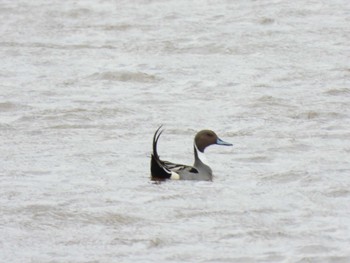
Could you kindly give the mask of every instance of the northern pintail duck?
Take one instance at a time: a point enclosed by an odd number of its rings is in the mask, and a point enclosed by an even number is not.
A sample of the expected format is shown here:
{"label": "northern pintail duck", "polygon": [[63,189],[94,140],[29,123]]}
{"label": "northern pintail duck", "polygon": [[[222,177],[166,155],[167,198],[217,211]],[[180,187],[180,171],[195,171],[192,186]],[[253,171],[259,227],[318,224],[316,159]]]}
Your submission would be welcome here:
{"label": "northern pintail duck", "polygon": [[163,180],[167,179],[184,180],[212,180],[212,170],[208,165],[204,154],[204,150],[209,146],[214,144],[228,146],[232,146],[232,144],[224,141],[219,138],[216,133],[210,130],[203,130],[198,132],[195,137],[194,142],[194,165],[190,166],[179,164],[172,163],[167,161],[160,160],[159,156],[157,152],[157,145],[159,138],[163,131],[160,131],[161,125],[156,131],[153,138],[153,153],[151,157],[151,176],[152,180]]}

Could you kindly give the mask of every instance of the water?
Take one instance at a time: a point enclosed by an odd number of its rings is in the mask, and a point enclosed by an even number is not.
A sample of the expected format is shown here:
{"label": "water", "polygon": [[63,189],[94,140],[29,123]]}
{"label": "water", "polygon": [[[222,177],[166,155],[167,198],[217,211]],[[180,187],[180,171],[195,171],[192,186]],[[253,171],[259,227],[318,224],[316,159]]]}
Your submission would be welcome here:
{"label": "water", "polygon": [[[0,237],[0,262],[350,262],[350,63],[350,4],[347,0],[325,1],[94,1],[2,1],[0,7],[0,99]],[[161,123],[166,129],[159,142],[159,152],[163,159],[191,165],[193,136],[199,129],[210,128],[217,132],[221,138],[234,144],[233,148],[212,146],[207,152],[215,177],[213,182],[170,182],[155,184],[149,181],[149,161],[153,133]]]}

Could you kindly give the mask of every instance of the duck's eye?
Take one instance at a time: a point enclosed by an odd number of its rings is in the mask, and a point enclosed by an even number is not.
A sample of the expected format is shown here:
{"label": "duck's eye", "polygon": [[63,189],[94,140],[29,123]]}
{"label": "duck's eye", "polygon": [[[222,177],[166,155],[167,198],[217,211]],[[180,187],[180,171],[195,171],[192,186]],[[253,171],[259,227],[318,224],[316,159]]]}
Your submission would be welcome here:
{"label": "duck's eye", "polygon": [[209,133],[207,133],[207,136],[212,137],[213,137],[213,134]]}

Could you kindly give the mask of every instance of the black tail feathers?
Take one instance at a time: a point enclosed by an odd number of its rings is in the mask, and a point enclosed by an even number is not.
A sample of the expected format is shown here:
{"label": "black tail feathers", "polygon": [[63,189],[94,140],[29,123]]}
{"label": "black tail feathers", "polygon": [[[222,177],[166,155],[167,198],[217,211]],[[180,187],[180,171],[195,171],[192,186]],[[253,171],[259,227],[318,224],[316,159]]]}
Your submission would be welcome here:
{"label": "black tail feathers", "polygon": [[151,179],[154,180],[162,180],[169,179],[171,176],[171,171],[168,170],[164,165],[163,161],[161,161],[157,152],[157,145],[159,138],[163,131],[160,131],[162,124],[156,131],[153,138],[153,153],[151,157]]}

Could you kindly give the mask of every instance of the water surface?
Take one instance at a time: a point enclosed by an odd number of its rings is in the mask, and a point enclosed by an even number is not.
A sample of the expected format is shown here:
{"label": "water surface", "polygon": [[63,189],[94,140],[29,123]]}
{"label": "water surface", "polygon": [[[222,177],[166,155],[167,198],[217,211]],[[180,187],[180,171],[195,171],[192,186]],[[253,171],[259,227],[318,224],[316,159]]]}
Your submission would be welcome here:
{"label": "water surface", "polygon": [[[121,1],[98,0],[58,1],[2,1],[0,7],[0,226],[0,261],[5,262],[350,262],[350,63],[350,3],[344,0],[328,1]],[[156,185],[149,181],[149,165],[153,132],[161,123],[166,129],[159,142],[159,151],[162,158],[181,163],[191,164],[193,160],[192,145],[195,132],[205,128],[214,129],[221,138],[234,144],[233,148],[212,146],[207,152],[215,177],[213,182],[169,182]]]}

